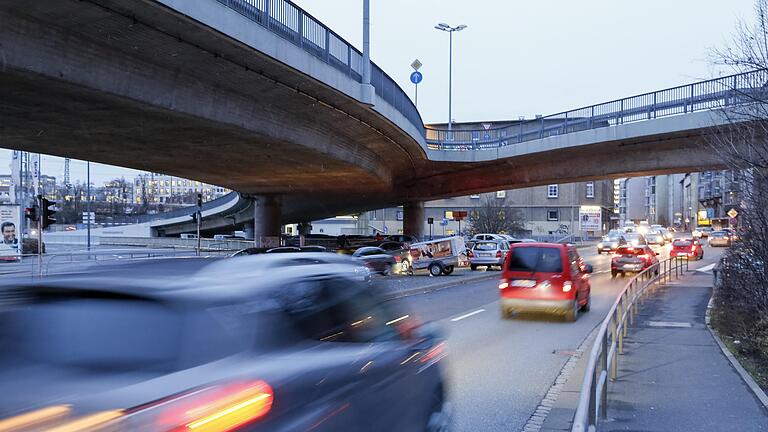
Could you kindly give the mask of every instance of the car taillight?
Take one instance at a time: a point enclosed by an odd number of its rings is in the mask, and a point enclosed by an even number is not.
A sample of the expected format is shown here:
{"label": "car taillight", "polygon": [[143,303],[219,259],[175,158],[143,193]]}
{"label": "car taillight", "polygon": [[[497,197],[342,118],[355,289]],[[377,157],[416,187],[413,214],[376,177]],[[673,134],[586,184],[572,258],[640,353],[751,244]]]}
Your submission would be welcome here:
{"label": "car taillight", "polygon": [[218,385],[197,389],[177,395],[130,410],[130,414],[123,419],[126,430],[149,430],[167,432],[183,432],[187,431],[204,432],[214,432],[235,431],[264,417],[271,409],[274,398],[273,390],[266,382],[258,380]]}
{"label": "car taillight", "polygon": [[502,256],[502,255],[501,251],[497,251],[496,254],[496,258],[501,258]]}
{"label": "car taillight", "polygon": [[470,258],[474,257],[474,254],[470,249],[467,254],[468,257]]}
{"label": "car taillight", "polygon": [[507,279],[503,279],[499,282],[498,287],[501,290],[505,289],[509,287],[509,282]]}
{"label": "car taillight", "polygon": [[691,248],[691,252],[694,252],[696,249],[696,245],[692,245]]}
{"label": "car taillight", "polygon": [[562,291],[567,293],[567,292],[571,291],[572,287],[572,283],[569,281],[564,281],[562,287]]}
{"label": "car taillight", "polygon": [[401,263],[402,259],[402,257],[398,255],[396,255],[394,256],[396,263]]}

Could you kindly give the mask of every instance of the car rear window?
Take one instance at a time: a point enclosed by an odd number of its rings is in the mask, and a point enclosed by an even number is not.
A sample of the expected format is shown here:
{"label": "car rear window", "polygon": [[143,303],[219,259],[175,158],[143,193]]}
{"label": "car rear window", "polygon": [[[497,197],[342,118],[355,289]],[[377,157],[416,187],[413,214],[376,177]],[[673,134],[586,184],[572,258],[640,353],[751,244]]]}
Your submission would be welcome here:
{"label": "car rear window", "polygon": [[677,240],[673,242],[673,246],[676,247],[690,247],[692,244],[693,243],[689,240]]}
{"label": "car rear window", "polygon": [[548,272],[557,273],[562,272],[562,259],[560,249],[548,247],[517,247],[512,250],[507,268],[512,271],[535,272]]}
{"label": "car rear window", "polygon": [[475,245],[474,249],[476,250],[483,251],[491,251],[496,250],[498,246],[497,243],[493,242],[480,242]]}
{"label": "car rear window", "polygon": [[719,232],[713,232],[712,235],[714,237],[725,237],[726,235],[726,233],[721,231]]}

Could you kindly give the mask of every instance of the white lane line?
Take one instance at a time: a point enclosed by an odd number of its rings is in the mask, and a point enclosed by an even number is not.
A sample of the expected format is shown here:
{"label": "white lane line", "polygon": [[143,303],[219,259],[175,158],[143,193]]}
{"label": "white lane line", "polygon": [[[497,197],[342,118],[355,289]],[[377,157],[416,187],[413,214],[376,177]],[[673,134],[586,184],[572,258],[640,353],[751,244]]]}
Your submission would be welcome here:
{"label": "white lane line", "polygon": [[462,315],[459,316],[451,319],[452,322],[456,322],[463,319],[470,317],[483,312],[486,310],[482,308],[472,312]]}
{"label": "white lane line", "polygon": [[706,273],[712,271],[716,265],[716,263],[714,263],[704,266],[700,267],[694,271]]}

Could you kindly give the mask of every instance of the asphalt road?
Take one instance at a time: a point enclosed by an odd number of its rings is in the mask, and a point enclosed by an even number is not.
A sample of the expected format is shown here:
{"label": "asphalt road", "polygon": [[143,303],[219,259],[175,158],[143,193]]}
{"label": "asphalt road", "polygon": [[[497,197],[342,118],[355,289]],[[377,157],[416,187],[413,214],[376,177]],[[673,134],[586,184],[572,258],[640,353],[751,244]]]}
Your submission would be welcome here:
{"label": "asphalt road", "polygon": [[[564,322],[558,317],[531,317],[502,320],[499,313],[497,279],[478,281],[430,293],[394,300],[403,303],[422,319],[438,322],[447,337],[449,350],[447,364],[450,394],[455,411],[455,431],[511,431],[521,430],[552,384],[571,354],[582,342],[604,317],[626,280],[620,278],[612,279],[610,275],[610,255],[599,255],[592,249],[583,249],[579,252],[596,270],[591,277],[592,295],[592,311],[581,314],[577,322]],[[690,263],[692,268],[712,264],[721,251],[705,247],[705,260]],[[661,253],[659,258],[666,258],[671,246],[653,247]]]}

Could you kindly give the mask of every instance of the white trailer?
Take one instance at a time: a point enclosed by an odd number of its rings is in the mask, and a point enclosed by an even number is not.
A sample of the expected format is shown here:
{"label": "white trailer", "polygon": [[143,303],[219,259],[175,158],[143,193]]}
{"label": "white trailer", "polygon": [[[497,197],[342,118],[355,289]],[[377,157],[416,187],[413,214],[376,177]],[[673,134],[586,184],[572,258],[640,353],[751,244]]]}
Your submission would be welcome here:
{"label": "white trailer", "polygon": [[469,265],[469,261],[466,252],[466,246],[462,237],[455,236],[421,242],[411,244],[409,252],[410,264],[409,274],[412,274],[412,269],[428,269],[431,276],[447,275],[451,274],[456,267],[465,267]]}

